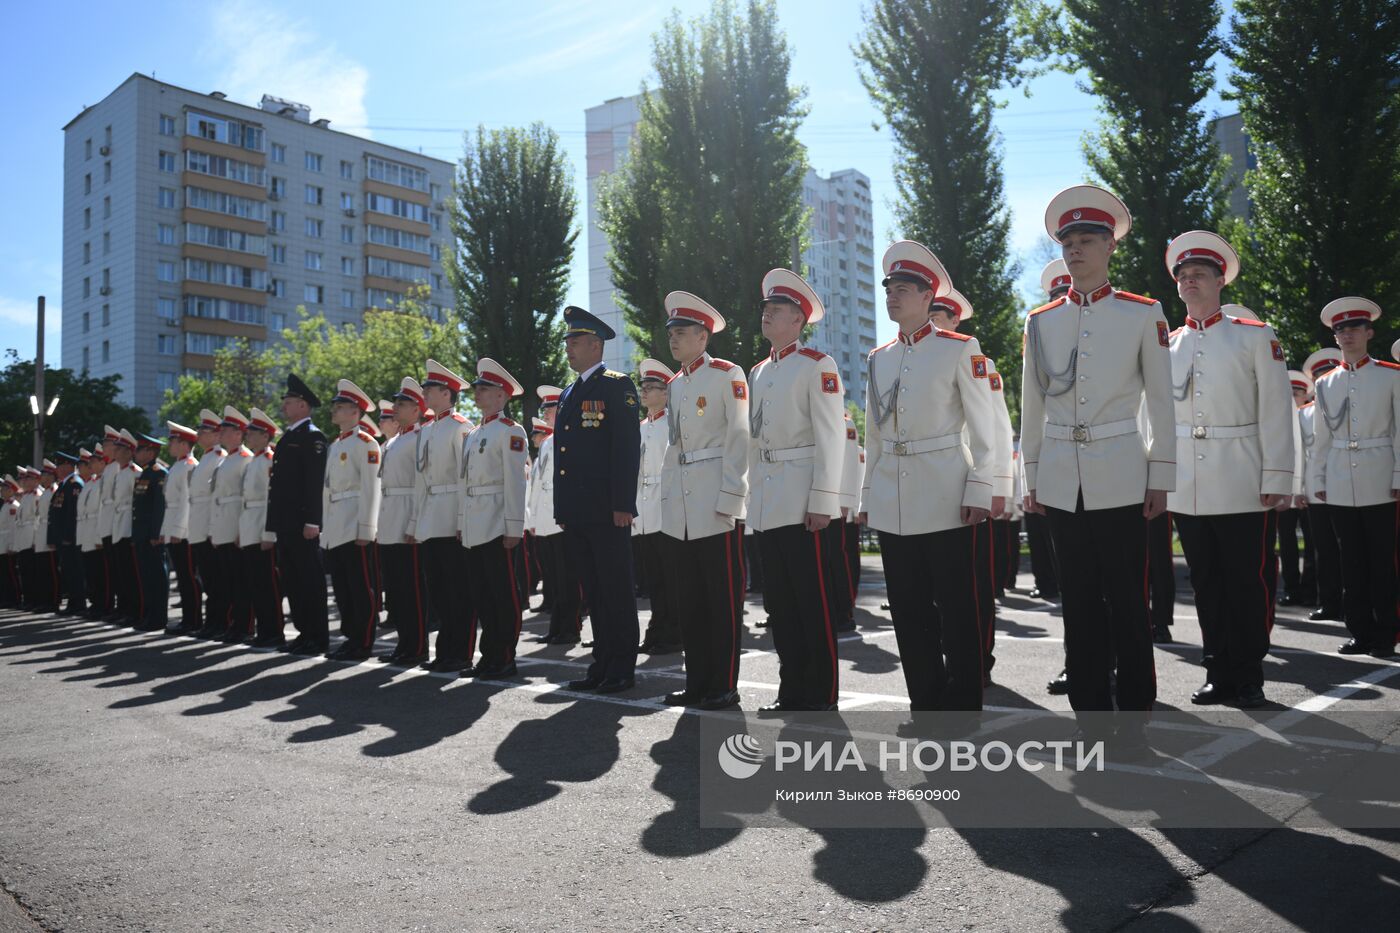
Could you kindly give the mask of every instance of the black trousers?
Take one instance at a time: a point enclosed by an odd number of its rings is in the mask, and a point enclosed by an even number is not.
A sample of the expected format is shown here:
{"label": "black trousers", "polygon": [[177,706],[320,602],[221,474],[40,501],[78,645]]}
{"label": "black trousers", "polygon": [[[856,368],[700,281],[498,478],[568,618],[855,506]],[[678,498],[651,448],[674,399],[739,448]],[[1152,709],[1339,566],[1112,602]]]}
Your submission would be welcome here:
{"label": "black trousers", "polygon": [[[823,573],[826,586],[828,604],[835,632],[849,627],[853,616],[856,582],[849,558],[850,543],[847,528],[850,523],[837,519],[833,519],[822,532],[822,555],[824,560]],[[770,607],[769,589],[764,585],[764,607]],[[768,559],[764,555],[759,561]],[[759,546],[760,551],[767,550]]]}
{"label": "black trousers", "polygon": [[[221,608],[215,594],[219,586],[219,576],[214,547],[207,538],[201,541],[191,544],[192,553],[205,601],[202,610],[203,626],[211,630],[226,628],[228,619],[228,608],[226,599]],[[216,618],[215,611],[223,613]]]}
{"label": "black trousers", "polygon": [[427,597],[419,555],[420,545],[413,543],[379,545],[378,549],[389,621],[396,631],[398,648],[401,653],[417,656],[427,654]]}
{"label": "black trousers", "polygon": [[1172,514],[1165,512],[1148,522],[1149,599],[1150,615],[1153,627],[1160,629],[1169,628],[1173,622],[1176,588],[1172,540]]}
{"label": "black trousers", "polygon": [[1197,614],[1201,626],[1207,682],[1226,689],[1263,685],[1262,663],[1269,646],[1269,630],[1274,593],[1269,584],[1268,564],[1272,562],[1269,511],[1199,516],[1173,514],[1188,566]]}
{"label": "black trousers", "polygon": [[[535,563],[541,586],[542,600],[538,612],[550,612],[556,593],[555,572],[551,563],[550,546],[544,537],[531,533],[528,537],[531,548],[531,556]],[[559,537],[558,533],[548,537]],[[562,548],[562,537],[559,543]]]}
{"label": "black trousers", "polygon": [[326,551],[334,592],[340,615],[340,630],[349,645],[361,650],[372,649],[379,611],[379,595],[376,583],[374,544],[361,545],[352,540]]}
{"label": "black trousers", "polygon": [[32,547],[17,552],[16,563],[21,593],[21,606],[25,609],[30,609],[37,605],[37,583],[35,579],[35,553]]}
{"label": "black trousers", "polygon": [[129,537],[113,544],[113,572],[117,593],[117,610],[126,622],[135,623],[143,619],[144,611],[142,579],[133,540]]}
{"label": "black trousers", "polygon": [[1046,511],[1055,553],[1074,556],[1059,563],[1059,571],[1066,638],[1066,665],[1070,682],[1069,698],[1074,711],[1113,710],[1115,697],[1111,683],[1116,661],[1116,701],[1118,710],[1150,711],[1156,697],[1155,666],[1147,601],[1148,576],[1148,523],[1143,516],[1141,503],[1100,510],[1084,510],[1081,498],[1074,512],[1047,507]]}
{"label": "black trousers", "polygon": [[235,634],[245,639],[253,636],[255,632],[255,621],[252,602],[251,581],[245,578],[246,565],[242,549],[234,542],[214,546],[214,558],[218,565],[218,574],[221,602],[227,607],[225,631],[231,635]]}
{"label": "black trousers", "polygon": [[[1308,510],[1290,508],[1278,514],[1278,549],[1284,593],[1298,602],[1311,603],[1315,598],[1316,585],[1313,549],[1310,540]],[[1299,532],[1303,539],[1302,547],[1299,546]]]}
{"label": "black trousers", "polygon": [[471,588],[469,584],[469,563],[466,550],[454,536],[443,536],[419,543],[419,555],[422,562],[429,605],[439,624],[435,647],[437,659],[455,661],[470,661],[473,652],[476,624],[476,611],[471,599]]}
{"label": "black trousers", "polygon": [[834,536],[826,530],[810,532],[800,523],[754,533],[764,567],[764,591],[770,627],[779,661],[779,702],[792,708],[825,709],[837,704],[839,676],[835,629],[838,620],[831,602],[828,578],[833,566],[830,550]]}
{"label": "black trousers", "polygon": [[1343,580],[1343,602],[1346,627],[1355,641],[1369,648],[1394,647],[1396,635],[1396,555],[1397,523],[1400,519],[1400,509],[1394,501],[1371,506],[1353,507],[1329,505],[1327,509],[1339,541]]}
{"label": "black trousers", "polygon": [[642,643],[651,646],[673,646],[681,644],[682,639],[679,622],[679,611],[675,604],[675,588],[669,581],[665,550],[668,539],[659,531],[647,534],[634,536],[632,542],[645,573],[651,614]]}
{"label": "black trousers", "polygon": [[904,677],[912,711],[957,710],[978,710],[982,709],[984,640],[979,620],[977,602],[975,526],[965,526],[915,536],[880,532],[881,558],[885,573],[887,592]]}
{"label": "black trousers", "polygon": [[1308,510],[1311,541],[1315,554],[1317,593],[1317,604],[1332,615],[1341,615],[1343,608],[1343,573],[1338,533],[1332,518],[1333,506],[1322,503],[1309,503]]}
{"label": "black trousers", "polygon": [[[593,638],[593,659],[587,674],[589,678],[612,679],[631,679],[634,675],[639,639],[639,627],[632,570],[631,527],[619,527],[611,523],[589,523],[571,522],[563,533],[567,557],[578,576],[591,618]],[[555,600],[564,597],[561,582]]]}
{"label": "black trousers", "polygon": [[[522,617],[522,597],[519,579],[519,546],[507,551],[501,536],[467,549],[468,578],[481,629],[481,665],[499,667],[514,663]],[[467,660],[471,660],[475,631],[469,633]]]}
{"label": "black trousers", "polygon": [[106,582],[101,608],[103,616],[115,613],[118,595],[119,583],[117,578],[118,568],[117,552],[109,535],[103,538],[100,553],[103,565],[103,576]]}
{"label": "black trousers", "polygon": [[634,591],[638,598],[649,598],[649,584],[638,535],[633,535],[630,540],[630,545],[633,558]]}
{"label": "black trousers", "polygon": [[106,567],[103,550],[94,550],[82,552],[85,573],[84,578],[90,614],[102,614],[102,607],[109,599],[109,590],[110,584],[106,576]]}
{"label": "black trousers", "polygon": [[186,539],[166,546],[175,574],[177,589],[180,597],[181,627],[189,629],[198,628],[201,624],[201,603],[203,592],[195,565],[194,548]]}
{"label": "black trousers", "polygon": [[673,539],[667,580],[674,580],[684,653],[687,693],[698,698],[737,690],[743,607],[747,586],[744,556],[742,523],[736,523],[736,527],[728,532],[682,541]]}
{"label": "black trousers", "polygon": [[535,538],[537,551],[548,578],[552,578],[549,601],[550,623],[547,635],[552,638],[562,636],[572,637],[576,639],[580,636],[584,611],[582,586],[563,533]]}
{"label": "black trousers", "polygon": [[9,608],[19,605],[21,595],[21,585],[19,581],[16,563],[16,557],[14,553],[6,553],[0,556],[0,590],[0,605]]}
{"label": "black trousers", "polygon": [[284,619],[280,586],[273,547],[265,549],[259,544],[240,547],[242,563],[242,578],[237,585],[248,590],[251,613],[255,623],[254,633],[258,638],[279,639],[284,637]]}
{"label": "black trousers", "polygon": [[86,610],[87,595],[84,564],[80,547],[76,544],[63,544],[58,547],[58,555],[62,588],[61,593],[66,599],[66,612],[81,612]]}
{"label": "black trousers", "polygon": [[1058,566],[1047,517],[1038,513],[1026,513],[1025,519],[1032,574],[1036,588],[1040,591],[1041,597],[1047,599],[1057,599],[1060,592]]}
{"label": "black trousers", "polygon": [[51,611],[57,608],[60,591],[60,582],[57,552],[53,550],[41,551],[36,549],[33,553],[32,568],[35,595],[32,601],[34,608]]}
{"label": "black trousers", "polygon": [[167,567],[165,546],[151,543],[149,539],[133,541],[133,548],[138,568],[142,611],[139,619],[143,624],[164,629],[168,623],[169,585],[169,572]]}
{"label": "black trousers", "polygon": [[995,584],[997,573],[994,521],[988,519],[972,527],[974,554],[973,575],[976,587],[974,608],[977,616],[983,652],[982,671],[984,676],[992,670],[996,660],[994,655],[996,611],[995,600]]}
{"label": "black trousers", "polygon": [[996,553],[998,572],[998,594],[1015,587],[1019,575],[1020,559],[1020,519],[1001,519],[994,522]]}
{"label": "black trousers", "polygon": [[293,623],[301,636],[323,646],[327,643],[329,635],[327,593],[324,570],[321,559],[319,538],[307,540],[299,530],[292,533],[277,533],[276,560],[280,583],[286,595]]}

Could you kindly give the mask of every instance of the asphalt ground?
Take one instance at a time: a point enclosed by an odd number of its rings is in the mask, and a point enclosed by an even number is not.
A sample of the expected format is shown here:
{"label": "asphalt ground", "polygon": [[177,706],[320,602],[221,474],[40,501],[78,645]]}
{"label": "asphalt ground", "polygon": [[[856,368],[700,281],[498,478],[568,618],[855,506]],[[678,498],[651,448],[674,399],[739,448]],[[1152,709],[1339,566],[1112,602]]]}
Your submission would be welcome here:
{"label": "asphalt ground", "polygon": [[[585,669],[587,650],[535,645],[545,617],[527,613],[517,680],[481,683],[367,662],[350,664],[141,633],[100,623],[0,612],[0,886],[0,930],[153,931],[216,930],[878,930],[1367,930],[1393,928],[1400,904],[1400,830],[1060,830],[700,828],[697,783],[698,715],[660,706],[659,697],[682,684],[679,654],[641,659],[636,689],[609,698],[569,692],[563,685]],[[1400,710],[1400,663],[1340,657],[1341,624],[1309,622],[1303,609],[1281,607],[1265,672],[1273,710]],[[1063,630],[1057,606],[1011,592],[999,609],[997,662],[985,702],[993,709],[1069,710],[1044,687],[1062,666]],[[866,558],[855,633],[840,640],[842,710],[907,709],[877,558]],[[1184,578],[1179,582],[1174,643],[1155,647],[1160,708],[1185,709],[1201,680],[1199,634]],[[747,709],[776,698],[777,664],[757,596],[750,595],[739,686]]]}

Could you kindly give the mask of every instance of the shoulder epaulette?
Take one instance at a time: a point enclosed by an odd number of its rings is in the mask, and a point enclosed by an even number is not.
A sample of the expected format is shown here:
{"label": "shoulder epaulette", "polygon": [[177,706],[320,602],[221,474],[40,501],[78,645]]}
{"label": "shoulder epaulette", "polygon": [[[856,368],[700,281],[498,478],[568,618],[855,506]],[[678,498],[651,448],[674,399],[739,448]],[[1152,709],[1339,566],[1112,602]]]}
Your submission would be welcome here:
{"label": "shoulder epaulette", "polygon": [[897,338],[889,341],[885,344],[879,346],[870,351],[869,356],[873,356],[873,354],[890,346],[897,342]]}
{"label": "shoulder epaulette", "polygon": [[709,367],[724,371],[729,371],[736,368],[736,364],[729,361],[717,358],[713,358],[709,363]]}
{"label": "shoulder epaulette", "polygon": [[1265,322],[1244,318],[1227,316],[1233,323],[1263,328],[1268,326]]}
{"label": "shoulder epaulette", "polygon": [[510,419],[504,416],[499,419],[501,423],[507,427],[515,427],[516,423]]}
{"label": "shoulder epaulette", "polygon": [[945,330],[937,327],[934,332],[937,336],[949,339],[954,339],[965,342],[972,339],[970,335],[963,334],[956,331]]}
{"label": "shoulder epaulette", "polygon": [[617,379],[625,378],[625,374],[620,372],[608,369],[605,369],[602,374],[603,375],[608,378]]}
{"label": "shoulder epaulette", "polygon": [[363,442],[367,443],[373,441],[373,438],[365,431],[361,429],[357,429],[356,436]]}
{"label": "shoulder epaulette", "polygon": [[1400,370],[1400,363],[1385,361],[1372,358],[1373,360],[1378,366],[1392,370]]}
{"label": "shoulder epaulette", "polygon": [[457,412],[453,412],[451,416],[453,420],[459,423],[465,423],[468,419],[463,415]]}
{"label": "shoulder epaulette", "polygon": [[1156,300],[1151,298],[1120,290],[1115,290],[1115,296],[1122,299],[1142,304],[1148,305],[1157,304]]}
{"label": "shoulder epaulette", "polygon": [[240,457],[253,457],[251,451],[240,449],[239,454]]}
{"label": "shoulder epaulette", "polygon": [[1306,409],[1314,405],[1314,400],[1310,400],[1306,402],[1301,406],[1299,406],[1299,410]]}
{"label": "shoulder epaulette", "polygon": [[1169,337],[1174,337],[1181,333],[1185,328],[1185,324],[1174,329],[1169,332]]}
{"label": "shoulder epaulette", "polygon": [[799,354],[814,360],[822,361],[828,355],[812,348],[803,347],[798,350]]}
{"label": "shoulder epaulette", "polygon": [[1028,312],[1028,316],[1037,314],[1059,306],[1066,303],[1067,299],[1063,296]]}

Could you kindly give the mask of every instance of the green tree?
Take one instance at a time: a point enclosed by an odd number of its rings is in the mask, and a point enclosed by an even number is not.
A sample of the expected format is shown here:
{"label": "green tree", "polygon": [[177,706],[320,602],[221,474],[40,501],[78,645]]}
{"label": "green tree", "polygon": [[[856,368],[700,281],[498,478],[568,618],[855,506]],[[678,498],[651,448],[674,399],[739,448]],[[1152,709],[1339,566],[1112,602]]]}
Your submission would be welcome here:
{"label": "green tree", "polygon": [[246,340],[240,339],[217,351],[214,356],[214,366],[208,378],[185,374],[180,377],[174,390],[167,390],[159,414],[161,421],[170,420],[189,427],[198,427],[200,411],[206,408],[222,416],[225,406],[232,405],[245,415],[255,406],[263,409],[275,419],[279,417],[280,392],[274,387],[269,355],[272,351],[253,353]]}
{"label": "green tree", "polygon": [[1359,295],[1375,299],[1386,313],[1377,325],[1377,353],[1384,355],[1397,332],[1394,315],[1400,310],[1400,101],[1400,10],[1392,0],[1348,0],[1322,5],[1290,0],[1237,0],[1232,25],[1233,99],[1238,101],[1257,164],[1244,177],[1251,201],[1250,236],[1242,257],[1242,296],[1263,315],[1276,323],[1293,360],[1320,346],[1334,343],[1317,316],[1326,303],[1340,296]]}
{"label": "green tree", "polygon": [[563,353],[564,324],[560,312],[567,286],[568,272],[578,231],[575,227],[576,201],[572,174],[556,133],[539,123],[523,129],[479,130],[466,140],[464,157],[459,163],[450,210],[451,225],[457,245],[447,270],[456,294],[456,307],[465,329],[466,368],[474,367],[476,359],[489,356],[507,368],[527,389],[522,401],[526,420],[535,414],[539,402],[533,388],[542,384],[562,384],[566,371]]}
{"label": "green tree", "polygon": [[1057,10],[1041,6],[1034,45],[1056,56],[1055,65],[1068,72],[1085,74],[1081,88],[1098,100],[1102,116],[1099,130],[1085,134],[1082,147],[1093,177],[1125,202],[1133,216],[1132,230],[1115,252],[1112,275],[1116,285],[1160,300],[1170,321],[1181,323],[1185,312],[1176,299],[1175,284],[1163,261],[1169,239],[1191,229],[1217,230],[1225,208],[1222,156],[1206,124],[1200,102],[1215,84],[1210,59],[1223,48],[1217,32],[1222,12],[1216,0],[1065,0]]}
{"label": "green tree", "polygon": [[943,262],[958,289],[975,309],[970,328],[987,354],[1000,362],[1009,399],[1015,399],[1021,367],[1010,364],[1020,355],[1020,304],[1015,285],[1020,270],[1011,258],[1008,243],[1010,217],[1005,198],[999,135],[993,127],[994,93],[1021,80],[1018,62],[1021,54],[1013,28],[1013,0],[877,0],[865,16],[866,30],[855,47],[863,84],[891,127],[895,140],[896,218],[903,235],[927,245]]}
{"label": "green tree", "polygon": [[[90,447],[102,438],[103,426],[108,424],[134,432],[150,432],[150,421],[140,409],[122,404],[118,399],[121,379],[119,375],[98,378],[68,369],[55,369],[45,366],[45,392],[48,400],[60,399],[55,412],[45,422],[45,456],[61,450],[75,454],[80,446]],[[29,465],[33,454],[33,435],[34,419],[29,400],[34,388],[35,362],[21,359],[13,349],[7,352],[8,363],[0,373],[0,472],[13,472],[15,464]]]}
{"label": "green tree", "polygon": [[687,23],[674,14],[652,39],[656,88],[643,88],[638,136],[623,166],[602,190],[599,224],[613,245],[608,262],[628,325],[641,350],[668,362],[662,301],[667,291],[680,288],[700,296],[725,315],[728,326],[711,344],[712,352],[747,367],[761,354],[763,343],[757,310],[761,277],[773,267],[788,267],[805,234],[806,213],[800,201],[807,160],[795,133],[807,110],[801,103],[805,90],[789,84],[790,56],[772,0],[749,0],[741,14],[732,0],[716,0],[707,15]]}

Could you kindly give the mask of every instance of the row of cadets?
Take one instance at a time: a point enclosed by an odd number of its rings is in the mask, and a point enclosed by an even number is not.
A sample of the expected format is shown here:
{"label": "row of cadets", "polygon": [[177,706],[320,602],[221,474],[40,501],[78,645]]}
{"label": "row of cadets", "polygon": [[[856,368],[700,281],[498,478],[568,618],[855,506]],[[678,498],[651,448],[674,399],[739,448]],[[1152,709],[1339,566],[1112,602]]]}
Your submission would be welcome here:
{"label": "row of cadets", "polygon": [[125,428],[113,433],[113,468],[103,474],[111,479],[104,491],[110,509],[103,514],[110,517],[110,525],[104,528],[104,540],[110,540],[111,553],[109,567],[117,597],[116,620],[127,625],[135,625],[142,618],[141,582],[132,535],[132,525],[135,485],[141,470],[133,461],[137,446],[136,438]]}
{"label": "row of cadets", "polygon": [[[1293,405],[1294,451],[1294,478],[1288,506],[1278,514],[1278,552],[1283,591],[1276,601],[1278,605],[1314,605],[1317,590],[1312,535],[1309,525],[1305,499],[1306,476],[1305,460],[1307,450],[1304,445],[1302,429],[1302,409],[1313,401],[1313,381],[1304,371],[1289,369],[1288,374]],[[1301,553],[1298,545],[1299,533],[1304,538]]]}
{"label": "row of cadets", "polygon": [[933,300],[948,296],[953,286],[942,264],[925,246],[904,240],[889,246],[882,260],[887,312],[899,327],[898,337],[869,354],[866,401],[866,461],[860,502],[860,520],[878,533],[891,613],[912,712],[982,709],[983,640],[977,608],[975,530],[994,509],[997,438],[995,403],[987,385],[987,362],[976,339],[937,328],[929,319]]}
{"label": "row of cadets", "polygon": [[23,597],[22,584],[19,577],[17,544],[19,529],[19,498],[22,493],[22,484],[9,473],[0,478],[0,564],[0,608],[18,608]]}
{"label": "row of cadets", "polygon": [[203,449],[203,455],[191,469],[188,486],[190,504],[187,531],[191,556],[195,566],[204,603],[194,617],[185,616],[182,605],[182,622],[175,633],[207,638],[221,638],[227,627],[227,615],[216,620],[211,611],[223,606],[215,596],[219,574],[216,553],[210,535],[214,506],[213,483],[215,472],[228,453],[220,444],[222,416],[209,409],[202,409],[196,433],[198,445]]}
{"label": "row of cadets", "polygon": [[374,547],[379,517],[380,489],[379,473],[381,448],[374,436],[375,428],[361,422],[374,405],[368,395],[348,379],[340,379],[331,402],[331,421],[341,432],[329,445],[323,489],[321,541],[325,551],[345,642],[326,656],[340,660],[360,660],[370,656],[380,609]]}
{"label": "row of cadets", "polygon": [[1164,258],[1187,310],[1186,324],[1169,335],[1178,460],[1175,487],[1167,498],[1190,573],[1202,635],[1206,683],[1191,695],[1197,705],[1232,702],[1246,709],[1264,705],[1263,667],[1272,619],[1275,508],[1285,503],[1293,490],[1295,416],[1282,347],[1271,327],[1247,315],[1225,313],[1220,294],[1239,274],[1239,258],[1225,239],[1207,231],[1189,231],[1171,240]]}
{"label": "row of cadets", "polygon": [[396,649],[386,658],[389,662],[412,666],[424,663],[428,658],[428,598],[418,544],[409,537],[417,472],[417,452],[426,404],[422,387],[414,377],[403,378],[391,404],[393,427],[380,420],[389,438],[381,450],[380,483],[381,487],[380,510],[376,535],[388,621],[397,633]]}
{"label": "row of cadets", "polygon": [[174,570],[180,602],[181,620],[174,631],[191,635],[201,628],[203,588],[195,564],[194,549],[190,539],[190,526],[195,477],[200,461],[192,454],[199,437],[199,431],[167,420],[167,442],[171,459],[171,466],[165,481],[165,511],[159,534],[166,547],[168,558]]}
{"label": "row of cadets", "polygon": [[674,371],[659,361],[649,358],[641,361],[638,372],[640,397],[645,414],[640,427],[640,455],[637,488],[637,517],[632,527],[633,538],[646,582],[651,614],[639,651],[651,654],[668,654],[683,650],[679,618],[681,610],[676,604],[676,586],[669,580],[668,541],[662,530],[661,491],[669,433],[669,422],[667,410],[668,384],[675,375]]}
{"label": "row of cadets", "polygon": [[584,612],[582,587],[562,529],[555,515],[555,496],[557,465],[555,426],[563,389],[550,385],[537,387],[541,415],[533,424],[538,453],[531,467],[530,523],[543,578],[543,601],[541,609],[550,613],[550,624],[540,643],[566,645],[579,643]]}
{"label": "row of cadets", "polygon": [[1310,381],[1309,401],[1299,409],[1300,433],[1304,450],[1303,493],[1306,504],[1307,532],[1305,543],[1312,549],[1317,591],[1316,606],[1309,614],[1310,621],[1342,621],[1344,617],[1341,559],[1339,546],[1327,504],[1317,496],[1318,490],[1307,464],[1315,443],[1314,423],[1316,416],[1315,387],[1317,380],[1343,363],[1341,351],[1335,347],[1317,350],[1304,361],[1303,371]]}
{"label": "row of cadets", "polygon": [[320,405],[320,400],[295,373],[288,375],[281,406],[285,426],[273,457],[269,482],[266,530],[275,536],[276,563],[279,577],[287,597],[291,618],[299,634],[282,648],[286,652],[301,655],[317,655],[328,650],[327,590],[320,552],[324,480],[329,442],[310,418],[312,410]]}
{"label": "row of cadets", "polygon": [[1400,365],[1370,357],[1367,347],[1374,334],[1373,322],[1382,314],[1379,305],[1365,297],[1351,296],[1332,300],[1319,314],[1324,325],[1332,330],[1344,363],[1317,379],[1313,423],[1314,440],[1307,464],[1318,498],[1324,502],[1339,543],[1342,573],[1344,620],[1351,637],[1339,650],[1342,654],[1368,654],[1377,658],[1394,658],[1397,635],[1396,592],[1396,500],[1400,498]]}
{"label": "row of cadets", "polygon": [[57,466],[52,460],[45,458],[41,461],[39,483],[36,488],[35,515],[34,567],[37,598],[36,612],[52,612],[57,609],[61,585],[56,551],[49,539],[50,510],[55,491]]}
{"label": "row of cadets", "polygon": [[111,584],[107,574],[98,527],[98,520],[101,502],[101,477],[107,465],[102,443],[96,443],[92,451],[80,447],[79,454],[80,458],[79,471],[84,484],[78,498],[75,540],[79,549],[83,570],[87,615],[91,618],[101,617],[104,613],[103,607],[111,603],[110,588]]}
{"label": "row of cadets", "polygon": [[131,539],[136,562],[138,607],[132,627],[140,631],[163,632],[168,622],[169,574],[165,559],[165,550],[160,541],[160,531],[164,517],[166,497],[165,484],[169,468],[158,456],[164,444],[157,438],[144,434],[136,435],[137,444],[133,463],[139,471],[133,487]]}
{"label": "row of cadets", "polygon": [[219,445],[225,453],[210,474],[210,510],[208,540],[211,547],[210,574],[204,581],[207,593],[206,622],[207,636],[229,643],[240,642],[253,635],[254,623],[250,591],[243,579],[243,560],[239,544],[240,522],[243,509],[243,475],[252,458],[252,451],[244,444],[249,418],[234,406],[225,406],[219,426]]}
{"label": "row of cadets", "polygon": [[[55,610],[70,615],[85,614],[87,609],[85,580],[80,549],[77,543],[77,523],[79,503],[85,483],[80,471],[84,457],[66,452],[56,452],[56,483],[49,511],[48,538],[57,555],[61,591],[56,594]],[[66,596],[66,606],[62,601]]]}
{"label": "row of cadets", "polygon": [[241,586],[247,589],[254,628],[245,634],[251,635],[253,647],[282,647],[285,643],[282,598],[274,551],[277,536],[267,529],[266,515],[272,463],[275,455],[274,441],[279,432],[278,426],[265,411],[252,406],[245,435],[245,444],[251,455],[242,473],[242,510],[239,521],[238,540],[242,571]]}

